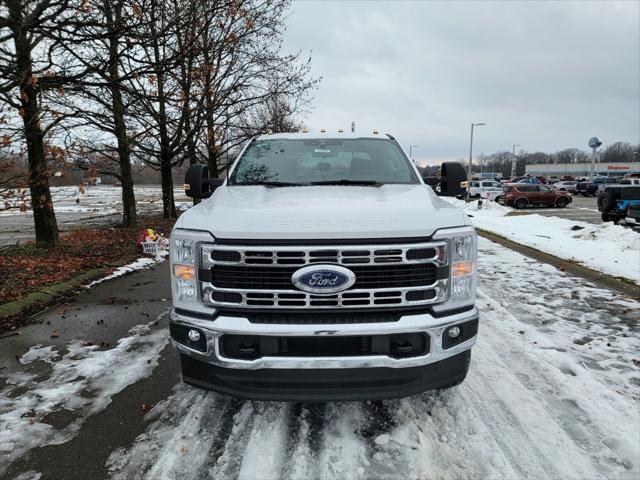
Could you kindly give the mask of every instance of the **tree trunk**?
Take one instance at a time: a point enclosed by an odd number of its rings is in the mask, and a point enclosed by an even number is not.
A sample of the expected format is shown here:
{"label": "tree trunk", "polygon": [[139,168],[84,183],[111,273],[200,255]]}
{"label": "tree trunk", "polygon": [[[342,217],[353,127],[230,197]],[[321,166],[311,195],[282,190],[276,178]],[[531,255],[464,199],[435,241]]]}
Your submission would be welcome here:
{"label": "tree trunk", "polygon": [[[58,229],[52,202],[46,165],[46,159],[43,135],[39,118],[39,110],[37,92],[37,79],[32,78],[32,68],[31,45],[25,30],[19,23],[14,32],[14,41],[16,52],[16,74],[20,76],[21,109],[20,113],[23,119],[24,133],[27,146],[29,169],[29,184],[32,208],[34,215],[35,234],[37,246],[48,248],[56,246],[59,241]],[[19,18],[21,13],[12,11],[12,17]]]}
{"label": "tree trunk", "polygon": [[161,166],[160,170],[161,174],[162,196],[163,202],[163,218],[177,218],[177,212],[175,206],[173,191],[172,169],[171,166],[170,158],[165,158],[164,151],[161,155]]}
{"label": "tree trunk", "polygon": [[211,178],[218,178],[219,173],[218,170],[218,156],[216,146],[215,147],[216,136],[214,120],[214,107],[211,99],[208,95],[206,102],[206,106],[207,144],[207,161],[209,168],[209,173]]}
{"label": "tree trunk", "polygon": [[164,74],[158,71],[157,75],[159,114],[160,148],[160,167],[163,203],[163,218],[177,218],[177,212],[175,206],[173,191],[173,187],[171,157],[169,135],[167,130],[166,117],[166,102],[164,88]]}
{"label": "tree trunk", "polygon": [[126,228],[135,227],[137,220],[136,204],[134,190],[134,185],[131,173],[131,167],[129,157],[128,155],[119,158],[122,191],[123,213],[122,225]]}
{"label": "tree trunk", "polygon": [[[118,67],[119,63],[118,41],[116,34],[110,34],[109,39],[109,77],[112,100],[112,109],[114,124],[114,132],[117,142],[121,186],[122,190],[123,213],[122,222],[123,227],[127,228],[136,226],[137,216],[133,181],[131,173],[130,151],[129,142],[125,120],[125,114],[121,91]],[[112,18],[105,1],[106,12],[108,16],[109,28],[115,31],[121,22],[122,4],[118,4],[114,9],[115,19]]]}

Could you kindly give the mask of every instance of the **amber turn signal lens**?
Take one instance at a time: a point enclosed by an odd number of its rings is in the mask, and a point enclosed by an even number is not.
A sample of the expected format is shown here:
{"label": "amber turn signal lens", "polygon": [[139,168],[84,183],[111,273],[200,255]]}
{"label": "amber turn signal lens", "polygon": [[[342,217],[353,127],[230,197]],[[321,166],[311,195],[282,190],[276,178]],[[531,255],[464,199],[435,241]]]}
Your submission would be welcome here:
{"label": "amber turn signal lens", "polygon": [[472,261],[465,261],[453,263],[452,268],[452,276],[455,277],[467,275],[473,273],[474,267]]}
{"label": "amber turn signal lens", "polygon": [[176,264],[174,266],[174,276],[183,280],[191,281],[195,279],[195,268],[192,266]]}

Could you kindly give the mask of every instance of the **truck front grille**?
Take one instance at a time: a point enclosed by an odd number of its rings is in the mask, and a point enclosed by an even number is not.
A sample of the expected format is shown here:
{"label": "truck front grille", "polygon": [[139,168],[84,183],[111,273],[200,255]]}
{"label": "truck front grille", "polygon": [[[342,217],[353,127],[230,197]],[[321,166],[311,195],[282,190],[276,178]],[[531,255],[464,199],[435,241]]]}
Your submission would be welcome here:
{"label": "truck front grille", "polygon": [[[248,265],[216,265],[211,270],[211,284],[219,289],[264,290],[290,290],[292,286],[291,277],[299,267],[270,267],[264,268]],[[349,268],[356,276],[356,282],[352,289],[358,289],[400,288],[407,287],[428,286],[433,284],[437,277],[437,266],[431,262],[424,264],[398,264],[362,266],[353,266]]]}
{"label": "truck front grille", "polygon": [[[228,308],[284,309],[359,308],[377,308],[404,305],[424,305],[443,301],[446,294],[449,271],[446,242],[430,242],[426,243],[390,245],[350,245],[346,247],[255,246],[247,247],[207,244],[201,246],[201,261],[199,276],[202,301],[209,305]],[[313,294],[297,289],[292,282],[292,275],[300,268],[315,264],[341,265],[352,271],[357,279],[349,289],[333,294]]]}

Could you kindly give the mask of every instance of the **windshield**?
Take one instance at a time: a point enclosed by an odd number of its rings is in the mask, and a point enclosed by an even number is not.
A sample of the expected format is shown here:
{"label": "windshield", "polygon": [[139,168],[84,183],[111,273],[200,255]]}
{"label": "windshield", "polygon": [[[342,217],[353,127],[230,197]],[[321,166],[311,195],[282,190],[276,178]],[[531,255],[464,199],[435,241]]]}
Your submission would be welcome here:
{"label": "windshield", "polygon": [[419,183],[416,175],[408,160],[396,143],[389,139],[288,139],[258,140],[251,143],[240,159],[230,178],[230,184],[262,184],[276,186],[289,186],[322,184],[363,185],[375,185],[389,183]]}

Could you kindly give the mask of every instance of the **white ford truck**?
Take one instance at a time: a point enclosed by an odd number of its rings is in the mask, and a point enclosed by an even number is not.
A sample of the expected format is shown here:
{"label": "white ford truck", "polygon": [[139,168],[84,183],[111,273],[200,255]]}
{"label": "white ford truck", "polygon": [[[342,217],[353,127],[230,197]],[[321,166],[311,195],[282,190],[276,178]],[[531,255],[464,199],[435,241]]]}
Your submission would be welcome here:
{"label": "white ford truck", "polygon": [[[465,379],[478,329],[478,311],[475,305],[477,238],[466,214],[438,198],[392,135],[376,135],[295,133],[258,136],[247,143],[224,180],[210,178],[207,165],[191,165],[184,182],[187,196],[206,199],[180,216],[172,233],[170,250],[173,302],[170,326],[171,341],[180,354],[184,382],[245,398],[266,400],[319,401],[377,399],[403,396],[460,383]],[[455,196],[464,193],[465,170],[459,163],[445,163],[437,181],[440,195]]]}

